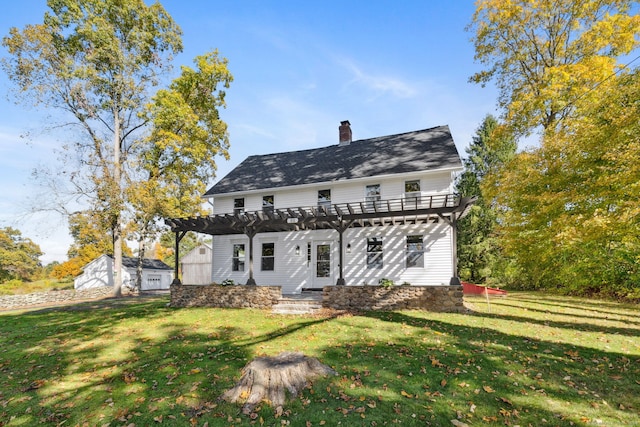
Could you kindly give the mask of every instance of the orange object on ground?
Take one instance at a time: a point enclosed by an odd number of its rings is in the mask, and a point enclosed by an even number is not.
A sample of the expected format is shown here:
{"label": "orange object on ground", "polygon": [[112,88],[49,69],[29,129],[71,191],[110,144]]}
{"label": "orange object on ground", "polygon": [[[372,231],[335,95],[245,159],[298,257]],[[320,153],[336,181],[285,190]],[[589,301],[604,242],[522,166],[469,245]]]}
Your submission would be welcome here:
{"label": "orange object on ground", "polygon": [[461,282],[463,287],[463,294],[466,295],[485,295],[485,294],[497,296],[507,296],[507,291],[495,288],[492,288],[473,284],[466,282]]}

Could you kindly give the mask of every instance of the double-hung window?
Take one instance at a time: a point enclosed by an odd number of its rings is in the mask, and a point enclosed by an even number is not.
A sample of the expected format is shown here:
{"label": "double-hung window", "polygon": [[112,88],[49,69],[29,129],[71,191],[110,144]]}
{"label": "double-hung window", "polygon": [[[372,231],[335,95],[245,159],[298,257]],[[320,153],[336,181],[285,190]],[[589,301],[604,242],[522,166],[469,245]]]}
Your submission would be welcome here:
{"label": "double-hung window", "polygon": [[330,211],[331,205],[331,191],[332,190],[328,189],[326,190],[322,190],[318,191],[318,206],[319,208],[323,208],[328,212]]}
{"label": "double-hung window", "polygon": [[423,235],[407,235],[406,238],[406,268],[416,267],[423,268],[424,266],[424,252]]}
{"label": "double-hung window", "polygon": [[263,196],[262,200],[262,204],[263,212],[273,212],[274,208],[274,196],[272,195],[266,195],[268,196]]}
{"label": "double-hung window", "polygon": [[261,262],[261,271],[274,271],[275,261],[275,243],[262,243]]}
{"label": "double-hung window", "polygon": [[377,237],[367,238],[367,242],[366,265],[367,269],[381,269],[383,266],[383,252],[382,239]]}
{"label": "double-hung window", "polygon": [[380,184],[376,184],[372,185],[367,185],[365,188],[365,197],[366,205],[367,209],[372,210],[376,209],[379,205],[381,198],[381,189]]}
{"label": "double-hung window", "polygon": [[245,267],[245,244],[233,244],[232,263],[232,271],[240,272],[244,271]]}
{"label": "double-hung window", "polygon": [[243,198],[238,198],[234,199],[234,214],[240,214],[244,212],[245,206],[245,199]]}
{"label": "double-hung window", "polygon": [[413,207],[417,208],[421,203],[421,199],[420,180],[411,180],[409,181],[405,181],[405,204],[409,207]]}

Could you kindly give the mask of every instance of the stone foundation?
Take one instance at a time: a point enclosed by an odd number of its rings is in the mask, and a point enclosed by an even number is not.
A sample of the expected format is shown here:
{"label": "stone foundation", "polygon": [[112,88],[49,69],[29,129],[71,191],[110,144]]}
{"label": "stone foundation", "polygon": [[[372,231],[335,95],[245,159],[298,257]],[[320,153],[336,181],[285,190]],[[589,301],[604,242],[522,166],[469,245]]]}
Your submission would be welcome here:
{"label": "stone foundation", "polygon": [[282,295],[280,286],[256,286],[234,285],[229,286],[213,285],[171,285],[171,307],[207,307],[230,308],[247,308],[270,309],[276,304]]}
{"label": "stone foundation", "polygon": [[[61,304],[70,302],[95,299],[107,297],[113,295],[113,288],[109,287],[101,287],[84,290],[74,290],[70,289],[53,291],[42,292],[20,295],[12,295],[0,296],[0,309],[10,309],[33,306],[56,304]],[[123,294],[126,292],[123,288]]]}
{"label": "stone foundation", "polygon": [[341,310],[362,310],[366,311],[373,310],[387,311],[409,309],[423,310],[437,312],[461,312],[465,311],[463,303],[463,286],[395,286],[387,288],[380,286],[332,286],[323,288],[323,307]]}

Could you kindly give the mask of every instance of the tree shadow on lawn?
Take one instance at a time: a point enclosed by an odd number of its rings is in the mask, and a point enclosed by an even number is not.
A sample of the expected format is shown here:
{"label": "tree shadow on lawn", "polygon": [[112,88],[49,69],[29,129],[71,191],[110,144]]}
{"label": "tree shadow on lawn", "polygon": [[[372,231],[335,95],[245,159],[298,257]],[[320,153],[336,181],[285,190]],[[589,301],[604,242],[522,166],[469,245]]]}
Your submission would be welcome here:
{"label": "tree shadow on lawn", "polygon": [[[325,421],[325,425],[377,425],[400,423],[405,426],[448,425],[455,417],[472,425],[541,424],[544,417],[551,425],[588,425],[575,414],[582,413],[589,419],[602,418],[605,425],[621,425],[639,414],[638,358],[560,343],[553,343],[467,324],[470,316],[458,315],[445,316],[419,312],[369,312],[365,314],[311,318],[277,316],[254,310],[170,309],[161,302],[151,302],[113,310],[56,312],[1,317],[0,342],[0,423],[30,425],[43,424],[139,425],[247,425],[279,425],[285,420],[296,426]],[[279,412],[263,404],[252,417],[240,415],[240,407],[216,400],[236,382],[248,360],[264,353],[275,354],[285,350],[301,350],[338,370],[339,377],[321,378]],[[612,381],[611,375],[623,377]]]}
{"label": "tree shadow on lawn", "polygon": [[[3,316],[0,333],[0,385],[0,424],[81,424],[85,422],[101,425],[111,422],[151,425],[165,420],[173,424],[191,425],[191,420],[205,415],[217,419],[239,416],[239,408],[216,401],[217,397],[233,385],[243,367],[261,344],[286,337],[306,328],[328,321],[333,317],[294,320],[270,319],[274,326],[265,333],[256,333],[253,326],[268,319],[264,312],[247,310],[171,309],[161,300],[128,305],[103,306],[104,310],[49,309]],[[219,314],[230,314],[237,323],[228,323]],[[215,409],[226,406],[226,410]]]}
{"label": "tree shadow on lawn", "polygon": [[[396,324],[400,327],[405,325],[421,329],[420,333],[409,340],[400,339],[393,343],[396,349],[411,345],[409,353],[422,359],[427,368],[427,390],[437,390],[445,396],[434,399],[439,402],[440,420],[444,423],[452,408],[471,424],[482,421],[536,426],[548,422],[552,425],[591,425],[595,423],[606,425],[632,425],[640,414],[640,384],[637,380],[640,373],[640,357],[557,342],[552,342],[520,335],[518,331],[508,334],[491,329],[457,324],[426,318],[419,312],[367,312],[365,316]],[[402,369],[396,358],[386,368],[407,379],[407,388],[413,382]],[[418,388],[407,389],[410,394],[419,393]],[[440,377],[447,383],[441,388]],[[475,406],[475,412],[470,412],[471,405]]]}
{"label": "tree shadow on lawn", "polygon": [[[569,328],[584,331],[618,334],[632,337],[636,337],[640,336],[640,322],[632,320],[625,316],[623,317],[618,314],[619,318],[592,316],[582,314],[561,312],[556,312],[551,309],[541,309],[530,306],[524,310],[531,312],[541,313],[548,316],[558,316],[575,318],[575,321],[552,320],[552,317],[548,317],[544,319],[534,319],[528,317],[504,314],[493,315],[500,318],[517,321],[525,321],[529,323],[536,323],[547,326],[553,326],[563,328]],[[619,323],[639,326],[633,327],[621,327],[597,325],[586,321],[590,320],[613,323]],[[522,305],[508,303],[508,300],[500,300],[499,306],[522,310]],[[580,321],[583,318],[584,322]]]}
{"label": "tree shadow on lawn", "polygon": [[[599,299],[592,299],[577,298],[568,296],[558,297],[545,294],[541,294],[540,298],[529,298],[530,292],[523,294],[517,293],[510,293],[508,298],[528,304],[532,304],[544,306],[565,308],[570,310],[587,311],[603,314],[605,317],[609,315],[616,316],[635,317],[639,305],[630,303],[621,303],[601,300]],[[604,310],[603,308],[619,309],[617,311],[612,311]],[[627,312],[624,315],[621,311]]]}

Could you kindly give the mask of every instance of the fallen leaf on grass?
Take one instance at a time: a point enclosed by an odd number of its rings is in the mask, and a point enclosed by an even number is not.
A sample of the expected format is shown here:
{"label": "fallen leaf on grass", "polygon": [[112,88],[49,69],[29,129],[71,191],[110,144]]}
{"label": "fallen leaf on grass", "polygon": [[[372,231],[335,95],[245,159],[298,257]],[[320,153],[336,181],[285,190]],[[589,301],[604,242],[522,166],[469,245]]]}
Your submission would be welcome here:
{"label": "fallen leaf on grass", "polygon": [[469,427],[469,425],[467,424],[454,419],[452,420],[450,420],[453,425],[457,427]]}
{"label": "fallen leaf on grass", "polygon": [[486,385],[482,387],[485,392],[489,393],[493,393],[496,391],[490,387],[491,386]]}

